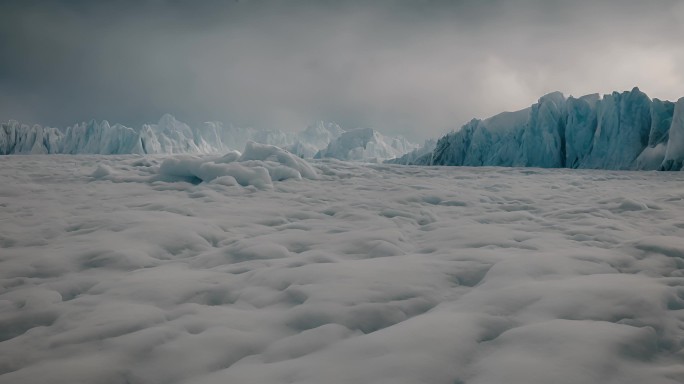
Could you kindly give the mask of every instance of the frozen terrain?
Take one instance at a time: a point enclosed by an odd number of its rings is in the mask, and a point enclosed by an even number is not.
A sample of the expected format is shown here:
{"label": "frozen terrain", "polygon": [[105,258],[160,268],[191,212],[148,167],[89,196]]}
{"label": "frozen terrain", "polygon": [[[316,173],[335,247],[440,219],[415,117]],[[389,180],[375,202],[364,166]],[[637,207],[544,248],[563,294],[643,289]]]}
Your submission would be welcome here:
{"label": "frozen terrain", "polygon": [[302,158],[331,157],[345,160],[374,161],[398,157],[419,147],[400,137],[387,137],[370,128],[352,130],[347,132],[336,123],[319,121],[298,132],[292,133],[274,129],[270,130],[238,127],[217,122],[206,122],[199,127],[192,127],[176,119],[169,114],[164,114],[157,124],[144,124],[139,130],[119,124],[111,125],[106,119],[99,123],[94,120],[68,127],[63,131],[56,128],[22,124],[15,120],[0,124],[0,155],[17,154],[214,154],[232,150],[241,150],[249,141],[282,147]]}
{"label": "frozen terrain", "polygon": [[361,128],[352,130],[343,133],[315,155],[317,159],[328,158],[332,158],[340,160],[354,161],[379,160],[393,159],[401,156],[418,148],[418,146],[411,143],[402,137],[398,138],[392,138],[385,136],[374,130],[369,128]]}
{"label": "frozen terrain", "polygon": [[263,383],[406,383],[529,384],[534,383],[675,384],[684,382],[684,174],[676,173],[500,168],[446,168],[367,165],[330,160],[307,163],[275,147],[252,144],[243,152],[210,157],[98,156],[0,156],[0,381],[4,383]]}
{"label": "frozen terrain", "polygon": [[637,88],[621,93],[615,92],[601,97],[597,94],[566,98],[559,92],[550,93],[540,98],[538,102],[530,107],[516,112],[505,112],[484,120],[474,119],[457,131],[446,135],[438,141],[434,150],[417,158],[406,158],[396,162],[423,165],[448,165],[609,169],[624,169],[680,171],[684,164],[684,97],[676,103],[650,98]]}

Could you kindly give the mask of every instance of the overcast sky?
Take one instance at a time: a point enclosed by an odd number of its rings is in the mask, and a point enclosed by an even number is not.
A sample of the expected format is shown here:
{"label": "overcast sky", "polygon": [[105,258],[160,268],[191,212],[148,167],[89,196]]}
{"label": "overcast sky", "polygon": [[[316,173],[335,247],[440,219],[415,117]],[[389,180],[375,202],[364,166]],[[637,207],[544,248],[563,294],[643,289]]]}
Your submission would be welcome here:
{"label": "overcast sky", "polygon": [[297,130],[318,119],[333,120],[346,127],[371,126],[386,133],[403,134],[415,140],[438,135],[475,117],[483,118],[502,111],[524,108],[537,100],[542,94],[557,90],[574,95],[628,90],[637,85],[652,97],[675,100],[684,94],[684,0],[614,1],[503,1],[491,0],[469,1],[185,1],[181,0],[105,1],[61,1],[1,0],[0,5],[0,118],[62,127],[93,118],[133,126],[156,121],[166,112],[192,124],[214,119],[239,125]]}

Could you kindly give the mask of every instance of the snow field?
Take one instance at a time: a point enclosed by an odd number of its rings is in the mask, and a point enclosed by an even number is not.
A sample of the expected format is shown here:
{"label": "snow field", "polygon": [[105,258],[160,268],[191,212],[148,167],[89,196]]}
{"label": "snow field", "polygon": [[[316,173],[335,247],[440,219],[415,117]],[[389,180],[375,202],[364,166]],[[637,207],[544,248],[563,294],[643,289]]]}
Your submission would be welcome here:
{"label": "snow field", "polygon": [[223,157],[55,156],[0,157],[0,382],[195,383],[674,383],[684,382],[684,177],[676,173],[483,168],[443,168],[353,164],[334,160],[308,163],[270,146],[257,145]]}

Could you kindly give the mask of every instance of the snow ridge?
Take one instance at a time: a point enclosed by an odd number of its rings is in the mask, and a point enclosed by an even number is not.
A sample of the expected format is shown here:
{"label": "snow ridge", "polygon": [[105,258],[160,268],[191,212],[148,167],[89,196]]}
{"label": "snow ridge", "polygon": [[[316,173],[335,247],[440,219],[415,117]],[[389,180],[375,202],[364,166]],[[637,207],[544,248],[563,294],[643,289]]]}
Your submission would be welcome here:
{"label": "snow ridge", "polygon": [[548,94],[540,98],[538,102],[530,107],[516,112],[506,112],[484,120],[474,119],[455,132],[450,133],[439,139],[434,150],[409,162],[416,165],[495,166],[518,167],[573,168],[624,170],[681,170],[684,163],[684,97],[676,103],[650,98],[636,87],[630,91],[613,93],[600,98],[598,94],[566,98],[559,92]]}

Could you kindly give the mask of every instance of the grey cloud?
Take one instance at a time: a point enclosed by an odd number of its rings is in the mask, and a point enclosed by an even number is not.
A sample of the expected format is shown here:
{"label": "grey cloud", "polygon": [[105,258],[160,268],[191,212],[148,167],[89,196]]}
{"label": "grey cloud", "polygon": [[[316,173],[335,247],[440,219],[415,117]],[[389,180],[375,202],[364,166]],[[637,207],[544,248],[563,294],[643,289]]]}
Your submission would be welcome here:
{"label": "grey cloud", "polygon": [[684,79],[677,70],[684,64],[684,51],[677,37],[684,35],[684,8],[681,1],[606,1],[602,2],[518,1],[393,1],[375,2],[289,1],[217,1],[197,2],[160,0],[140,2],[7,2],[0,6],[0,45],[4,54],[0,64],[0,117],[60,126],[91,118],[106,119],[132,125],[153,121],[167,111],[191,123],[216,119],[241,125],[297,129],[316,119],[333,119],[347,126],[372,126],[389,133],[402,133],[414,138],[433,136],[475,117],[484,117],[501,111],[526,107],[544,93],[556,90],[575,95],[629,89],[636,85],[653,97],[671,99],[684,95]]}

